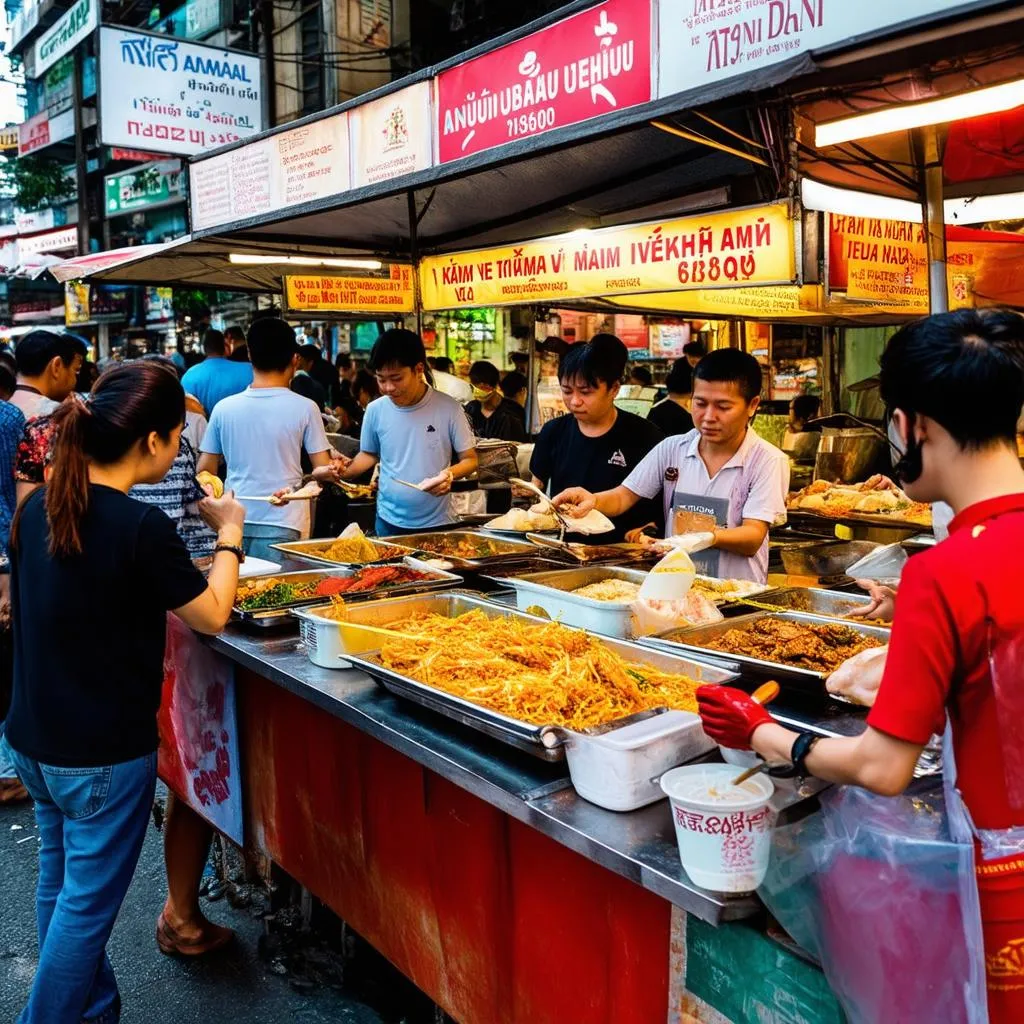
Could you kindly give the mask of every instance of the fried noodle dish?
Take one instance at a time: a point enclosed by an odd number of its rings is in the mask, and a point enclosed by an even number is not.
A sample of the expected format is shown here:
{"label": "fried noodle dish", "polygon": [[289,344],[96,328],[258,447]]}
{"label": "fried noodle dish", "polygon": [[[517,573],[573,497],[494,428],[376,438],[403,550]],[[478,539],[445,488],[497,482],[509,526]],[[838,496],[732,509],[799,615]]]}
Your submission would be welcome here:
{"label": "fried noodle dish", "polygon": [[408,550],[381,544],[375,544],[362,536],[348,538],[342,538],[316,546],[303,547],[303,552],[341,563],[365,564],[399,558],[408,554]]}
{"label": "fried noodle dish", "polygon": [[553,622],[539,625],[508,618],[490,618],[476,609],[453,619],[432,613],[388,623],[387,628],[417,637],[384,639],[379,656],[380,663],[391,670],[511,718],[536,725],[566,726],[580,731],[644,710],[661,706],[696,712],[695,691],[700,682],[684,675],[666,673],[647,664],[627,662],[589,634]]}
{"label": "fried noodle dish", "polygon": [[701,646],[720,651],[830,674],[849,658],[866,650],[883,646],[883,641],[841,624],[830,625],[793,622],[768,616],[742,628],[734,628],[717,637],[701,642]]}

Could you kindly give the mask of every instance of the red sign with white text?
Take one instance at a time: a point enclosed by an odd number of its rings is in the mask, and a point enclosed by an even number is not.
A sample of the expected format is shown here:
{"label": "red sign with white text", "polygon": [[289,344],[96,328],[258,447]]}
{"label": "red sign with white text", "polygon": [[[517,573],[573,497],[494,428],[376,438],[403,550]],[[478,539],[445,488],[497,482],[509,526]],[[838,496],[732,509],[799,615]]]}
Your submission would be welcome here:
{"label": "red sign with white text", "polygon": [[18,155],[23,156],[48,145],[50,141],[48,113],[44,111],[19,125],[19,136]]}
{"label": "red sign with white text", "polygon": [[651,100],[651,0],[608,0],[499,49],[442,72],[436,80],[437,137],[441,164],[519,139],[529,137]]}

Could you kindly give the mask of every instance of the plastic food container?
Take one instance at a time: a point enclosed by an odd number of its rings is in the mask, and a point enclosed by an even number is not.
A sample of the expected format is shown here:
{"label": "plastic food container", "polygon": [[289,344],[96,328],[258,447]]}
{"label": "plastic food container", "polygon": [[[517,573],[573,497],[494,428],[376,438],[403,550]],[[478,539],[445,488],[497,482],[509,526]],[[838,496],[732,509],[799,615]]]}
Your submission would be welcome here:
{"label": "plastic food container", "polygon": [[708,890],[725,893],[745,893],[754,891],[764,879],[769,860],[774,813],[769,804],[774,791],[773,782],[762,774],[752,776],[737,788],[730,784],[737,774],[737,767],[726,764],[697,764],[674,768],[661,778],[661,788],[669,798],[682,865],[694,883]]}
{"label": "plastic food container", "polygon": [[573,784],[578,794],[594,804],[613,811],[630,811],[664,798],[658,779],[665,772],[712,749],[716,744],[705,735],[698,715],[689,712],[670,710],[641,720],[596,734],[564,730],[567,762]]}

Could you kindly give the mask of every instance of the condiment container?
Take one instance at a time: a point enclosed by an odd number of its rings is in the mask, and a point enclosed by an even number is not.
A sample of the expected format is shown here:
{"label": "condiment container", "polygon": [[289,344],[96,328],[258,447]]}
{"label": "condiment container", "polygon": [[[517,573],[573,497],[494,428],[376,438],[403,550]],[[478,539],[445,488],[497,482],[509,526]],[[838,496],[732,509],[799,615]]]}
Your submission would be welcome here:
{"label": "condiment container", "polygon": [[763,774],[754,775],[736,788],[731,783],[738,773],[737,767],[729,764],[696,764],[675,768],[661,777],[661,788],[669,798],[682,865],[694,883],[708,890],[725,893],[743,893],[755,891],[763,880],[768,868],[774,813],[769,804],[774,791],[774,784]]}

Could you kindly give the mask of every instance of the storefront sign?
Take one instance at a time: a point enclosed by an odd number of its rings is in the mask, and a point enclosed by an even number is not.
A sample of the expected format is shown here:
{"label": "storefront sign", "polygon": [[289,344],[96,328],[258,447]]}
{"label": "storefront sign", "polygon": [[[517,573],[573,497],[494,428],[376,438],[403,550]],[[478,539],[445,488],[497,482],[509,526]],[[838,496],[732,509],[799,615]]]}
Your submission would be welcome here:
{"label": "storefront sign", "polygon": [[140,209],[184,200],[186,176],[179,159],[157,162],[122,173],[105,177],[105,208],[108,217]]}
{"label": "storefront sign", "polygon": [[190,193],[193,230],[201,230],[344,192],[350,187],[347,114],[342,114],[287,131],[190,166]]}
{"label": "storefront sign", "polygon": [[63,297],[58,291],[51,295],[43,295],[36,297],[10,301],[11,319],[14,324],[32,323],[60,323],[64,315]]}
{"label": "storefront sign", "polygon": [[54,64],[42,79],[41,108],[45,108],[51,120],[57,115],[71,108],[73,102],[74,56],[68,55]]}
{"label": "storefront sign", "polygon": [[71,326],[84,324],[90,322],[90,285],[85,282],[65,282],[65,326]]}
{"label": "storefront sign", "polygon": [[172,287],[146,287],[145,292],[145,313],[147,323],[154,323],[165,322],[174,320],[173,291]]}
{"label": "storefront sign", "polygon": [[657,96],[665,97],[766,68],[803,53],[862,36],[880,35],[899,25],[921,19],[934,19],[945,11],[964,6],[963,0],[899,0],[893,3],[871,2],[852,3],[844,0],[682,0],[661,0],[659,7],[659,67]]}
{"label": "storefront sign", "polygon": [[25,235],[50,230],[55,226],[55,210],[51,207],[40,210],[28,212],[15,210],[15,223],[18,234]]}
{"label": "storefront sign", "polygon": [[191,155],[251,136],[262,129],[260,57],[109,26],[100,29],[100,134],[105,145],[139,146],[163,153]]}
{"label": "storefront sign", "polygon": [[779,203],[674,220],[572,233],[513,246],[426,258],[421,263],[420,277],[423,308],[433,310],[460,307],[560,301],[573,298],[706,288],[729,289],[758,284],[792,283],[795,278],[794,232],[786,203]]}
{"label": "storefront sign", "polygon": [[59,229],[27,237],[19,237],[18,243],[20,256],[23,261],[26,255],[49,253],[77,249],[78,243],[78,226],[59,228]]}
{"label": "storefront sign", "polygon": [[27,155],[50,144],[49,121],[48,114],[44,111],[22,123],[19,127],[19,134],[18,153],[19,157]]}
{"label": "storefront sign", "polygon": [[431,83],[424,81],[348,111],[352,153],[353,173],[352,184],[356,187],[371,185],[430,167],[432,163],[431,105]]}
{"label": "storefront sign", "polygon": [[160,159],[160,154],[140,150],[121,148],[123,147],[110,147],[108,150],[108,159],[112,161],[123,160],[137,162],[146,162]]}
{"label": "storefront sign", "polygon": [[407,265],[392,264],[389,268],[389,276],[367,277],[324,275],[289,275],[284,278],[286,309],[296,312],[331,312],[404,313],[412,312],[415,307],[413,268]]}
{"label": "storefront sign", "polygon": [[440,163],[444,163],[501,145],[651,100],[651,0],[608,0],[508,45],[440,73],[436,80],[436,113]]}
{"label": "storefront sign", "polygon": [[14,126],[0,129],[0,153],[7,154],[16,154],[19,148],[19,126]]}
{"label": "storefront sign", "polygon": [[10,39],[7,49],[9,51],[18,45],[39,23],[41,0],[26,0],[26,2],[14,16],[11,22]]}
{"label": "storefront sign", "polygon": [[154,30],[168,35],[193,39],[200,39],[218,30],[223,22],[221,7],[221,0],[190,0],[153,26]]}
{"label": "storefront sign", "polygon": [[99,26],[99,9],[98,0],[78,0],[54,25],[37,39],[34,48],[34,76],[38,77],[64,55],[68,53]]}

